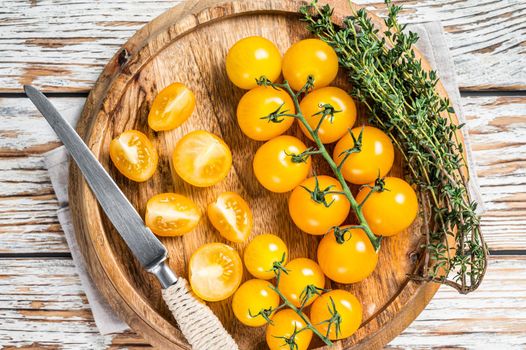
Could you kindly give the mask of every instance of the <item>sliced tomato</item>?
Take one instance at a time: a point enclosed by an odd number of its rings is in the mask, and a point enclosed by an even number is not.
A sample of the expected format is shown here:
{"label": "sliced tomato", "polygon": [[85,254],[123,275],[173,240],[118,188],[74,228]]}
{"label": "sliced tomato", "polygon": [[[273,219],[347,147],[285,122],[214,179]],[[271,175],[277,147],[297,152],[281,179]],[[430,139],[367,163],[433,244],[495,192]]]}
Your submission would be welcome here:
{"label": "sliced tomato", "polygon": [[247,202],[240,196],[236,193],[232,192],[227,192],[220,194],[216,201],[210,204],[207,209],[208,216],[212,224],[225,239],[235,242],[244,242],[250,234],[253,223],[253,219],[252,212]]}
{"label": "sliced tomato", "polygon": [[132,180],[138,182],[143,182],[151,178],[156,170],[158,161],[158,154],[154,147],[146,135],[139,131],[135,130],[129,130],[124,132],[110,142],[110,157],[113,163],[116,167],[123,175]]}
{"label": "sliced tomato", "polygon": [[161,90],[154,100],[148,116],[148,124],[154,131],[162,131],[171,130],[179,126],[189,118],[195,107],[195,97],[192,91],[183,84],[178,82],[170,85]]}
{"label": "sliced tomato", "polygon": [[178,175],[185,181],[197,187],[206,187],[214,185],[226,177],[232,165],[232,155],[230,149],[221,138],[209,132],[202,130],[198,130],[189,133],[182,138],[176,145],[173,155],[173,166]]}
{"label": "sliced tomato", "polygon": [[148,200],[146,208],[145,221],[146,225],[156,234],[162,236],[180,236],[193,230],[197,225],[201,216],[199,209],[193,201],[183,195],[172,193],[163,193],[155,196]]}

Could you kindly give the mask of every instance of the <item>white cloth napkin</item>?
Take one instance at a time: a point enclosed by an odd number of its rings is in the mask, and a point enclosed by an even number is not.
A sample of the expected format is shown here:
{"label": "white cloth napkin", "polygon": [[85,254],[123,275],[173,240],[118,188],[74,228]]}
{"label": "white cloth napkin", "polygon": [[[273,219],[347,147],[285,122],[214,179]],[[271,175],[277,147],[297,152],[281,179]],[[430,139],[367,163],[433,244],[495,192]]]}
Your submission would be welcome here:
{"label": "white cloth napkin", "polygon": [[[93,313],[95,322],[101,334],[117,333],[128,329],[127,325],[118,318],[97,289],[87,272],[84,259],[78,248],[73,229],[68,203],[67,183],[69,175],[69,165],[67,153],[63,146],[45,154],[45,161],[60,207],[58,211],[58,217],[66,238],[84,290]],[[447,91],[460,123],[465,123],[465,118],[463,114],[454,66],[450,56],[448,45],[445,39],[442,27],[439,22],[432,22],[422,24],[412,25],[409,29],[419,34],[420,38],[417,45],[432,66],[438,73],[444,86]],[[463,127],[469,166],[472,171],[469,186],[471,198],[478,203],[478,212],[483,213],[483,202],[480,194],[467,130]]]}

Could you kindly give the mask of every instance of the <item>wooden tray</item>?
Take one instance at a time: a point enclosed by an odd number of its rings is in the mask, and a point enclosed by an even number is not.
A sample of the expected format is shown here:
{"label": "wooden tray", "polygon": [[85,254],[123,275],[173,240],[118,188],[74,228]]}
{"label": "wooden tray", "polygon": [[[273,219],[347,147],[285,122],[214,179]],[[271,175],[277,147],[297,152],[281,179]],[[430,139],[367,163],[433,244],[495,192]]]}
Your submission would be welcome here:
{"label": "wooden tray", "polygon": [[[142,215],[148,198],[158,193],[173,191],[189,196],[203,209],[220,193],[227,190],[239,192],[252,206],[255,222],[253,235],[270,232],[280,235],[290,247],[291,258],[302,257],[316,258],[317,237],[301,233],[290,220],[287,209],[287,194],[272,194],[260,186],[253,175],[251,159],[260,143],[246,138],[239,129],[235,120],[235,110],[243,91],[233,86],[226,77],[224,59],[228,49],[239,39],[252,35],[261,35],[275,42],[283,54],[292,43],[309,36],[298,16],[299,1],[231,1],[203,0],[187,2],[164,13],[135,34],[109,62],[87,100],[78,128],[79,133]],[[102,212],[75,165],[71,165],[70,196],[78,241],[88,265],[93,280],[115,310],[130,326],[152,344],[164,349],[189,349],[162,299],[158,282],[141,268]],[[372,276],[358,284],[343,286],[332,283],[332,288],[344,288],[353,292],[364,305],[364,323],[354,336],[335,345],[333,349],[378,349],[400,333],[422,310],[437,290],[438,285],[414,283],[405,276],[418,266],[418,242],[422,235],[422,220],[418,219],[408,231],[384,240],[377,267]],[[222,136],[233,152],[233,169],[225,180],[212,188],[200,189],[184,183],[172,170],[170,160],[174,145],[181,136],[194,129],[205,129]],[[158,171],[148,182],[139,184],[126,180],[110,163],[108,151],[110,139],[129,129],[137,129],[147,134],[158,150],[160,158]],[[147,127],[148,108],[159,90],[174,81],[182,81],[195,92],[197,99],[196,111],[186,123],[174,131],[157,133]],[[169,265],[180,275],[187,276],[187,262],[193,251],[206,242],[225,242],[204,216],[197,229],[183,237],[162,238],[170,253]],[[209,304],[243,349],[265,349],[264,328],[251,328],[241,325],[234,317],[228,300]],[[335,10],[335,21],[340,22],[349,9],[342,5]],[[401,176],[400,156],[398,154],[391,174]],[[341,73],[335,84],[346,89],[345,79]],[[321,341],[314,340],[311,347],[323,349]],[[245,244],[231,244],[242,253]],[[301,135],[294,127],[289,133]],[[380,24],[382,20],[372,15],[374,21]],[[318,175],[328,170],[318,167]],[[244,279],[251,278],[245,269]]]}

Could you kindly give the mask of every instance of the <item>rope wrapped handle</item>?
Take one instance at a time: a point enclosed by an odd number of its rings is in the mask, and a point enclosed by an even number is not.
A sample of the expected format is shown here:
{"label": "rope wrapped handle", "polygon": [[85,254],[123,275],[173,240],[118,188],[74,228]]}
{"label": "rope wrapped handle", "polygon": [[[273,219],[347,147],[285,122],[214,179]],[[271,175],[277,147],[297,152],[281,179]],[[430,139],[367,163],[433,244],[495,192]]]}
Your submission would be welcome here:
{"label": "rope wrapped handle", "polygon": [[172,313],[182,332],[191,346],[193,350],[238,350],[238,346],[217,317],[207,305],[200,301],[192,294],[188,288],[187,281],[183,278],[178,278],[176,283],[167,288],[162,290],[163,298]]}

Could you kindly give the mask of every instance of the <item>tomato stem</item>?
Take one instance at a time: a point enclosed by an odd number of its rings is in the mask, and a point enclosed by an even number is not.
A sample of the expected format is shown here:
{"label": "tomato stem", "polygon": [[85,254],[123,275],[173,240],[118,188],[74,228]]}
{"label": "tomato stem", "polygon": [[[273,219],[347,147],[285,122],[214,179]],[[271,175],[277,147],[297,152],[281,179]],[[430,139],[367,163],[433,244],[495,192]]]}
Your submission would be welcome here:
{"label": "tomato stem", "polygon": [[[359,221],[361,227],[368,237],[376,252],[380,251],[381,239],[374,234],[370,228],[363,214],[361,206],[356,200],[342,174],[341,169],[343,161],[338,165],[334,161],[324,145],[321,141],[317,130],[313,130],[302,113],[299,101],[299,97],[311,89],[313,82],[310,77],[302,89],[296,94],[292,89],[287,81],[280,83],[273,83],[262,76],[258,81],[259,85],[269,86],[284,89],[290,95],[293,100],[296,111],[296,113],[292,116],[300,121],[311,136],[318,148],[318,152],[327,162],[342,187],[342,194],[348,199],[355,214]],[[355,141],[355,148],[361,147],[361,134]],[[328,108],[325,106],[325,110]],[[324,113],[321,119],[323,119]]]}

